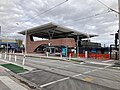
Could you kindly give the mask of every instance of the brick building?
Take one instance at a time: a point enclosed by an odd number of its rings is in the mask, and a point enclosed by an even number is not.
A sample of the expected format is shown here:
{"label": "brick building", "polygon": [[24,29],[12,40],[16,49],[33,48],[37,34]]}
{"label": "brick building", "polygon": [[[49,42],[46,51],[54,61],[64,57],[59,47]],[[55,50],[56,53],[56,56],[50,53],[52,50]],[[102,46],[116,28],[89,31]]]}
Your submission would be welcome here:
{"label": "brick building", "polygon": [[[88,34],[76,31],[72,29],[61,26],[56,24],[50,23],[42,25],[41,25],[37,27],[32,28],[24,31],[19,32],[19,34],[27,35],[26,36],[26,52],[29,53],[33,53],[37,51],[38,49],[42,50],[44,49],[43,46],[50,47],[50,46],[53,47],[53,46],[56,47],[60,46],[62,47],[73,48],[77,48],[77,53],[79,53],[79,50],[81,39],[88,38],[88,36],[90,37],[94,37],[96,35],[89,35]],[[37,37],[45,39],[46,40],[34,41],[34,37]]]}

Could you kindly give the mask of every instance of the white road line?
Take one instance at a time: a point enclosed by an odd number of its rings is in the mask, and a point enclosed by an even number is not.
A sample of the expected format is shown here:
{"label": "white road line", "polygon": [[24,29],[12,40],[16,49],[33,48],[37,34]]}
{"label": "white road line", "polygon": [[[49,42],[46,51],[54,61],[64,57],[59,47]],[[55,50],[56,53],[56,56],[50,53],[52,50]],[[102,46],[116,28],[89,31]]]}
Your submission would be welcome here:
{"label": "white road line", "polygon": [[73,64],[73,65],[85,68],[94,68],[95,69],[99,67],[89,66],[88,66],[80,64]]}
{"label": "white road line", "polygon": [[52,63],[53,62],[54,63],[56,61],[44,61],[39,63]]}
{"label": "white road line", "polygon": [[44,70],[36,70],[34,71],[29,71],[32,72],[40,72]]}
{"label": "white road line", "polygon": [[75,77],[83,75],[84,74],[78,74],[73,76],[71,77]]}
{"label": "white road line", "polygon": [[36,70],[34,71],[27,71],[23,73],[19,73],[22,74],[26,74],[36,72],[40,72],[44,70]]}
{"label": "white road line", "polygon": [[104,62],[111,62],[115,60],[107,60],[105,61],[101,61]]}
{"label": "white road line", "polygon": [[24,87],[20,85],[11,79],[7,76],[0,76],[0,80],[7,86],[12,90],[29,90]]}
{"label": "white road line", "polygon": [[87,74],[92,72],[93,70],[92,71],[88,71],[83,73],[83,74]]}
{"label": "white road line", "polygon": [[71,77],[75,77],[79,76],[93,72],[96,72],[94,71],[105,69],[111,66],[111,65],[107,66],[103,67],[105,68],[100,68],[94,69],[90,71],[87,71],[81,74],[78,74]]}
{"label": "white road line", "polygon": [[106,63],[94,62],[88,62],[92,64],[104,65],[111,65],[113,64]]}
{"label": "white road line", "polygon": [[94,70],[91,71],[94,72],[98,70],[99,69],[96,69]]}
{"label": "white road line", "polygon": [[66,80],[70,78],[71,77],[65,77],[67,78],[60,79],[46,84],[40,85],[41,88],[55,83]]}

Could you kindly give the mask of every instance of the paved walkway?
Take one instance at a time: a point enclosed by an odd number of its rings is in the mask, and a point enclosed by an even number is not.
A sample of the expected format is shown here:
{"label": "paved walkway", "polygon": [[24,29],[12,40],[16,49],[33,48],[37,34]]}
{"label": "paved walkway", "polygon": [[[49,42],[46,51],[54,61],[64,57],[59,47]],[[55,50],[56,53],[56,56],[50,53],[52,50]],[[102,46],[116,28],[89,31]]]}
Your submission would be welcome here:
{"label": "paved walkway", "polygon": [[[0,90],[29,90],[27,89],[21,85],[17,82],[11,79],[11,75],[9,74],[8,73],[4,68],[0,67]],[[0,64],[5,64],[5,62],[0,61]]]}

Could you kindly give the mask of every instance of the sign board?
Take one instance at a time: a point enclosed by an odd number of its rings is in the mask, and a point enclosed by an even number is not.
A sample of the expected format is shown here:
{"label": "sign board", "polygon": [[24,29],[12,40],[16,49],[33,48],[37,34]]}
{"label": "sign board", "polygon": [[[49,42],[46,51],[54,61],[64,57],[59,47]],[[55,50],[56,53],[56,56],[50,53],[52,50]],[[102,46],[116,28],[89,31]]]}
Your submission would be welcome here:
{"label": "sign board", "polygon": [[94,47],[91,51],[91,52],[96,53],[96,49]]}
{"label": "sign board", "polygon": [[62,48],[62,56],[65,57],[66,55],[66,48]]}

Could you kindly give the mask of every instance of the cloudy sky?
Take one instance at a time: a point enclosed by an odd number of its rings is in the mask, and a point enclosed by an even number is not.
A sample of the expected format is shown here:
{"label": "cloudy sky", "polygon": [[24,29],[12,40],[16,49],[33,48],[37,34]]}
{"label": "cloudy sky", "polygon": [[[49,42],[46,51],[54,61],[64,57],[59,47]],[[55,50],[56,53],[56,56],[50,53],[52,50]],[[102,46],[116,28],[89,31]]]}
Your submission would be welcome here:
{"label": "cloudy sky", "polygon": [[[43,12],[51,8],[52,7],[57,5],[65,1],[66,0],[0,0],[0,24],[2,27],[2,35],[9,35],[14,36],[20,31],[33,27],[50,22],[53,22],[57,24],[72,28],[81,32],[100,35],[99,36],[91,39],[91,41],[98,42],[102,43],[102,45],[104,44],[108,45],[112,43],[114,43],[114,35],[110,35],[110,34],[114,34],[118,29],[118,16],[116,13],[112,12],[106,13],[109,11],[108,8],[103,5],[96,0],[69,0],[65,3],[55,8],[50,11],[43,14],[40,14]],[[99,0],[102,2],[113,9],[118,10],[117,0]],[[98,16],[92,17],[90,19],[90,16],[93,16],[96,15]]]}

